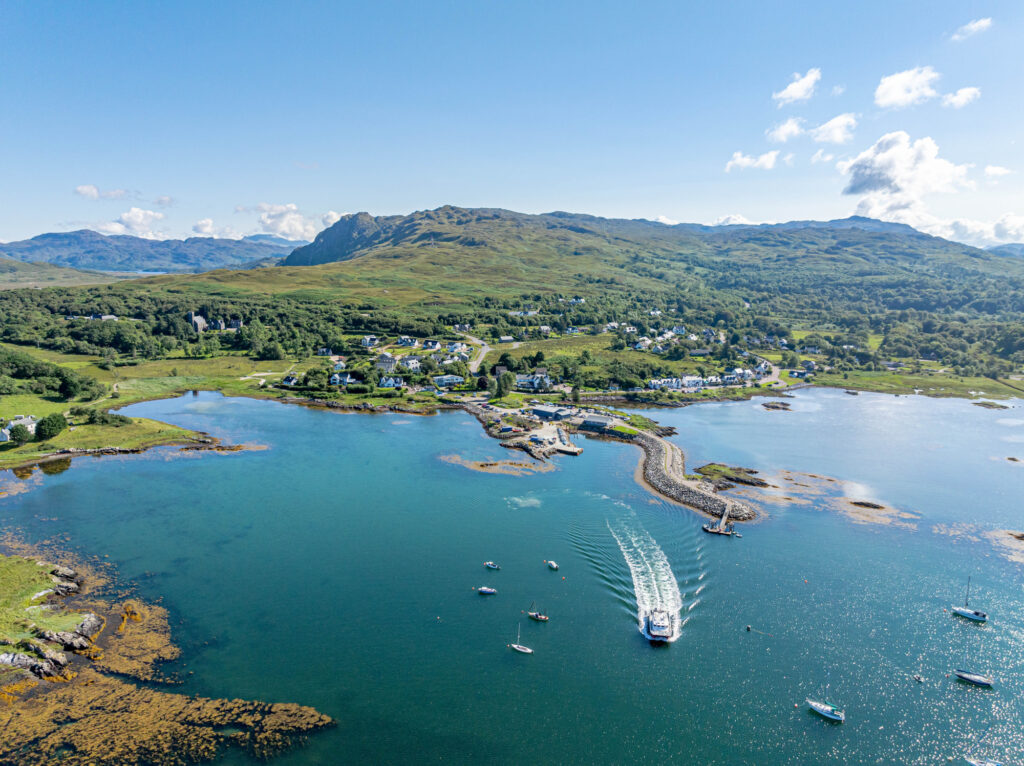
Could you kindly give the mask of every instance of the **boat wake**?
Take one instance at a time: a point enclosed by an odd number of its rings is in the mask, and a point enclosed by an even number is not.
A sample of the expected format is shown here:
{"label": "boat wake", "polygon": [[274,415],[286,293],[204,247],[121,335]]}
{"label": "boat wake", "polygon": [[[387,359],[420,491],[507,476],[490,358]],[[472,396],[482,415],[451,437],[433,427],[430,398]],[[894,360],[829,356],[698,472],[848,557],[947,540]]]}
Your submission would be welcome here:
{"label": "boat wake", "polygon": [[[636,598],[638,629],[649,639],[672,642],[680,638],[682,623],[680,614],[683,604],[681,592],[667,557],[649,533],[634,520],[622,520],[607,523],[608,528],[615,539],[630,570]],[[666,613],[670,628],[665,635],[650,635],[650,625],[652,615],[657,619],[660,615],[655,613]]]}

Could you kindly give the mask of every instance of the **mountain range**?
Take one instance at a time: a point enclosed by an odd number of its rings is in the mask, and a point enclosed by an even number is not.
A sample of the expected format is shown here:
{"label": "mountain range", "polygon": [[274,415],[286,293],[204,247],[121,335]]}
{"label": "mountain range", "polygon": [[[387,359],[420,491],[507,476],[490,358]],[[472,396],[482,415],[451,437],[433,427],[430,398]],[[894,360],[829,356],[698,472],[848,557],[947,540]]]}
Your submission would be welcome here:
{"label": "mountain range", "polygon": [[181,240],[154,240],[125,235],[106,235],[90,230],[80,230],[71,232],[42,234],[27,240],[0,244],[0,256],[27,263],[44,263],[77,269],[128,272],[198,272],[221,268],[248,268],[261,265],[268,259],[276,260],[285,256],[297,246],[305,244],[267,235],[255,235],[236,240],[232,239],[194,237]]}

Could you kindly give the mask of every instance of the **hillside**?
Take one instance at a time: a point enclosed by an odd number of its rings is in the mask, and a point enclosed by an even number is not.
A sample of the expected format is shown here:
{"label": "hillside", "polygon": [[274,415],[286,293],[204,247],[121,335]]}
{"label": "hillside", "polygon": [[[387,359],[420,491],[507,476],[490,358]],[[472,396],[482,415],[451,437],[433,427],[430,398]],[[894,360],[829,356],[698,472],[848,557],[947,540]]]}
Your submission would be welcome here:
{"label": "hillside", "polygon": [[6,258],[0,258],[0,290],[34,287],[44,287],[97,285],[120,280],[126,276],[113,273],[100,273],[61,267],[46,263],[26,263]]}
{"label": "hillside", "polygon": [[710,227],[690,224],[671,226],[649,221],[608,219],[568,213],[530,215],[494,209],[462,209],[448,206],[405,216],[373,217],[365,213],[345,216],[307,246],[298,248],[278,267],[249,272],[214,272],[193,277],[147,280],[135,287],[162,285],[212,295],[272,294],[309,299],[337,299],[430,311],[431,306],[459,307],[473,304],[486,297],[507,298],[525,294],[577,294],[596,297],[643,294],[673,299],[692,294],[730,305],[738,301],[759,302],[777,312],[905,310],[975,311],[987,314],[1024,311],[1024,264],[981,250],[931,236],[902,225],[855,218],[826,222],[795,222],[779,225]]}
{"label": "hillside", "polygon": [[1015,243],[996,246],[986,249],[990,252],[997,255],[1009,257],[1024,258],[1024,243]]}
{"label": "hillside", "polygon": [[24,262],[43,262],[71,268],[132,272],[197,272],[219,268],[246,268],[250,264],[270,258],[282,258],[298,245],[304,244],[265,235],[257,235],[238,240],[197,237],[180,240],[154,240],[125,235],[108,236],[88,229],[64,233],[46,233],[27,240],[0,244],[0,256]]}

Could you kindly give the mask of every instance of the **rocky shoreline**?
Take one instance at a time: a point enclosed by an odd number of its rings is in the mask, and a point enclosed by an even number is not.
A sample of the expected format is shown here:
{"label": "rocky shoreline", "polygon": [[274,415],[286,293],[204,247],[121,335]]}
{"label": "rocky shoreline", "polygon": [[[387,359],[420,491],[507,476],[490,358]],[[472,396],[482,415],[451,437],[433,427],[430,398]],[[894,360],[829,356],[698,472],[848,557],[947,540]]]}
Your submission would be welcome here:
{"label": "rocky shoreline", "polygon": [[741,501],[719,495],[712,482],[685,479],[685,461],[682,451],[675,445],[661,438],[642,432],[631,440],[642,449],[644,454],[641,468],[644,481],[661,495],[715,518],[720,518],[727,513],[731,521],[752,521],[758,516],[752,507]]}
{"label": "rocky shoreline", "polygon": [[180,651],[171,641],[167,612],[161,607],[132,599],[109,601],[98,598],[92,589],[103,586],[104,577],[90,567],[67,567],[66,556],[57,554],[63,565],[40,560],[30,547],[8,538],[3,541],[4,550],[18,550],[18,554],[0,554],[4,564],[0,589],[18,588],[32,605],[12,623],[9,613],[4,624],[16,631],[0,635],[0,762],[42,766],[54,763],[144,763],[166,766],[216,759],[229,746],[239,747],[258,758],[267,758],[299,742],[307,732],[333,725],[332,719],[309,707],[294,704],[208,698],[172,693],[141,682],[173,683],[158,672],[160,664],[180,657]]}

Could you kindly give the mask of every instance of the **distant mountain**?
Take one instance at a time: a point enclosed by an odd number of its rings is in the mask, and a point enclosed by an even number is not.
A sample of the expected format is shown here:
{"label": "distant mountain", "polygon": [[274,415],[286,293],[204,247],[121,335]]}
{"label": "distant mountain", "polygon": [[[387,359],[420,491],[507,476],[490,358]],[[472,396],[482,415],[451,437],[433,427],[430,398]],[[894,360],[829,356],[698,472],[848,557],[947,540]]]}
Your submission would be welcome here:
{"label": "distant mountain", "polygon": [[987,248],[988,252],[998,255],[1011,257],[1024,258],[1024,243],[1013,243]]}
{"label": "distant mountain", "polygon": [[247,264],[285,256],[297,245],[301,244],[268,235],[256,235],[238,240],[196,237],[180,240],[153,240],[125,235],[104,235],[88,229],[63,233],[47,233],[22,241],[0,244],[0,256],[24,262],[43,262],[70,268],[130,272],[198,272],[221,268],[245,268]]}

